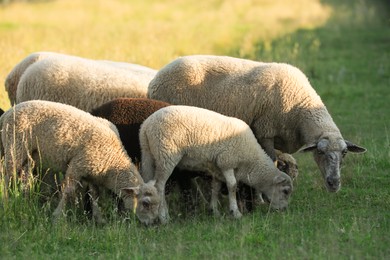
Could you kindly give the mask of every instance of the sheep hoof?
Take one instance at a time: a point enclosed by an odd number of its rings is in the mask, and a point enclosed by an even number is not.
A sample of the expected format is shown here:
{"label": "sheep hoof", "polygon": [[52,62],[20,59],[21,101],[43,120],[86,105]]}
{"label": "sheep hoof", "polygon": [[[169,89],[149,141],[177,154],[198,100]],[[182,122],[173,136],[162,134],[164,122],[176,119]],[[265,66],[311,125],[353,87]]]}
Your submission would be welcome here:
{"label": "sheep hoof", "polygon": [[209,214],[215,216],[216,217],[220,217],[221,215],[219,211],[219,210],[211,208],[209,208]]}
{"label": "sheep hoof", "polygon": [[240,219],[242,217],[242,213],[237,210],[236,211],[232,210],[230,211],[234,218],[236,219]]}

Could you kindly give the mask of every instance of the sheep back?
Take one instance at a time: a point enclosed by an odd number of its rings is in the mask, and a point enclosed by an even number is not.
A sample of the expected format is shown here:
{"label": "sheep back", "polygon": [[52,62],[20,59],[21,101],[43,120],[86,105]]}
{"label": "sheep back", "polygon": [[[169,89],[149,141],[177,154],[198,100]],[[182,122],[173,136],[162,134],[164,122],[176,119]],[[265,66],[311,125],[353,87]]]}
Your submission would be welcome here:
{"label": "sheep back", "polygon": [[327,111],[320,98],[310,84],[306,76],[298,69],[288,64],[278,63],[265,63],[223,56],[195,55],[179,58],[162,68],[149,84],[148,97],[179,105],[186,105],[202,107],[218,112],[222,114],[239,118],[247,123],[251,127],[260,143],[263,139],[276,138],[275,148],[290,153],[296,152],[302,145],[300,125],[306,116],[315,110],[315,120],[320,120],[319,125],[323,126],[328,124],[330,129],[337,129]]}
{"label": "sheep back", "polygon": [[[209,162],[223,170],[236,168],[239,163],[257,160],[261,149],[248,125],[240,119],[225,116],[213,111],[197,107],[183,106],[176,105],[163,108],[157,111],[147,118],[141,126],[140,133],[140,140],[142,152],[142,162],[144,166],[144,151],[150,155],[165,166],[174,168],[179,161],[181,163],[177,166],[188,170],[203,171],[209,171]],[[195,159],[195,163],[191,159]]]}
{"label": "sheep back", "polygon": [[[7,76],[5,82],[5,88],[8,93],[9,99],[12,105],[14,105],[16,101],[16,95],[17,87],[19,83],[21,77],[27,68],[32,64],[40,60],[45,59],[51,57],[60,59],[65,58],[78,59],[94,61],[92,60],[76,56],[54,52],[40,51],[42,52],[35,52],[30,54],[19,62],[10,72]],[[109,65],[119,69],[123,69],[138,73],[139,77],[143,77],[152,79],[156,75],[157,71],[151,68],[144,66],[136,64],[124,62],[111,61],[107,60],[95,60],[98,62]]]}
{"label": "sheep back", "polygon": [[146,97],[147,87],[154,74],[136,70],[127,70],[120,68],[101,62],[79,58],[69,57],[47,57],[47,58],[36,62],[28,67],[21,77],[16,94],[16,104],[25,101],[38,99],[59,102],[71,105],[88,112],[108,101],[120,97]]}
{"label": "sheep back", "polygon": [[[115,126],[106,120],[96,118],[90,114],[68,105],[47,101],[34,100],[21,103],[10,109],[1,117],[2,133],[2,142],[4,146],[6,165],[12,166],[15,161],[20,168],[27,159],[28,154],[39,152],[44,168],[50,168],[56,171],[66,172],[68,166],[71,161],[77,164],[79,178],[92,176],[94,180],[102,183],[106,181],[104,172],[121,170],[132,171],[137,175],[137,170],[126,153],[115,130]],[[10,154],[14,146],[15,152],[15,159]],[[30,151],[25,151],[25,141]],[[135,184],[139,181],[135,177]],[[14,140],[13,133],[15,133],[15,144]]]}

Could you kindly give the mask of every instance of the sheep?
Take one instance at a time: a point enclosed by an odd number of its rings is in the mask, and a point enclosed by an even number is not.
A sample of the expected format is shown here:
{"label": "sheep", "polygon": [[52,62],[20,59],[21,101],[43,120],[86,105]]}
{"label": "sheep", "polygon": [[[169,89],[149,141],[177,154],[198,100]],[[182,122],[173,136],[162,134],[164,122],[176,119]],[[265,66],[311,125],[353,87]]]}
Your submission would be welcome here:
{"label": "sheep", "polygon": [[[139,140],[139,132],[140,126],[144,120],[157,110],[171,104],[153,99],[139,98],[117,98],[106,103],[99,107],[92,110],[91,114],[95,116],[101,117],[106,119],[113,123],[118,129],[120,137],[125,149],[134,163],[139,163],[141,160],[141,150]],[[190,208],[193,203],[191,196],[191,189],[192,185],[190,176],[194,178],[197,177],[205,177],[202,173],[196,172],[189,173],[189,172],[182,174],[179,169],[175,169],[168,181],[167,185],[168,189],[173,186],[172,182],[178,184],[186,203]],[[291,155],[277,151],[277,167],[294,179],[298,174],[297,164],[295,160]],[[252,200],[251,196],[252,192],[245,194],[238,194],[240,205],[244,204],[244,200],[249,205]],[[239,191],[244,190],[246,192],[247,188],[242,187]]]}
{"label": "sheep", "polygon": [[[12,176],[23,178],[28,172],[29,166],[34,167],[35,163],[32,159],[39,160],[45,169],[49,168],[54,172],[64,172],[65,176],[61,184],[62,188],[60,201],[53,214],[55,220],[61,216],[67,203],[73,196],[78,184],[83,181],[87,181],[95,189],[101,186],[118,195],[124,202],[125,210],[135,208],[136,215],[142,223],[148,224],[158,213],[159,198],[153,182],[145,183],[141,176],[124,149],[115,126],[107,120],[93,116],[83,111],[69,105],[48,101],[33,100],[18,104],[4,113],[0,118],[1,138],[0,150],[4,152],[5,171],[7,184]],[[99,223],[104,222],[98,214],[94,213],[95,220]]]}
{"label": "sheep", "polygon": [[259,143],[269,156],[275,161],[276,157],[274,150],[278,149],[286,153],[292,154],[298,151],[307,152],[312,150],[316,162],[322,174],[326,188],[331,192],[336,192],[341,188],[340,173],[340,166],[344,157],[348,151],[356,153],[364,153],[366,149],[344,139],[322,101],[320,97],[312,87],[307,78],[299,69],[289,64],[277,63],[265,63],[224,56],[200,55],[193,55],[178,58],[160,69],[156,76],[149,84],[148,97],[178,105],[185,105],[201,107],[215,111],[225,115],[239,118],[247,123],[252,129]]}
{"label": "sheep", "polygon": [[[110,101],[91,111],[92,115],[104,118],[115,124],[119,132],[120,137],[126,151],[134,163],[138,164],[141,160],[141,151],[139,139],[139,133],[140,127],[144,120],[159,109],[171,105],[168,103],[152,99],[142,98],[118,98]],[[191,208],[194,202],[191,197],[191,190],[192,184],[190,176],[190,173],[182,174],[179,169],[175,169],[167,184],[169,190],[171,190],[176,183],[180,188],[181,194],[186,202],[186,207]],[[192,176],[196,177],[200,175],[195,172],[191,172]]]}
{"label": "sheep", "polygon": [[113,66],[114,67],[134,71],[138,71],[141,73],[149,74],[151,78],[158,72],[151,68],[144,66],[130,63],[113,61],[103,60],[92,60],[76,56],[65,54],[53,52],[47,52],[43,51],[41,52],[35,52],[30,54],[17,64],[11,71],[7,76],[5,82],[5,90],[7,91],[11,105],[14,105],[16,101],[16,92],[18,84],[19,84],[20,78],[27,68],[32,64],[40,60],[47,58],[53,57],[61,59],[62,58],[67,58],[80,59],[88,61],[94,61]]}
{"label": "sheep", "polygon": [[237,219],[242,215],[238,209],[236,198],[236,188],[237,182],[242,182],[254,188],[258,192],[264,193],[270,200],[271,207],[278,209],[283,209],[287,207],[289,197],[292,191],[292,180],[288,175],[278,170],[271,159],[262,149],[255,138],[250,128],[246,123],[239,119],[222,115],[216,112],[201,108],[177,105],[161,108],[146,119],[142,124],[140,130],[140,141],[142,154],[141,173],[145,181],[154,180],[158,192],[161,199],[159,214],[160,223],[166,224],[169,218],[168,208],[164,196],[165,185],[174,168],[200,171],[205,172],[213,177],[211,210],[218,215],[217,200],[221,180],[225,181],[228,189],[229,197],[229,207],[232,214]]}
{"label": "sheep", "polygon": [[25,101],[39,99],[63,103],[72,105],[82,110],[89,112],[93,109],[112,99],[119,97],[142,97],[146,98],[148,84],[157,72],[153,70],[142,69],[140,65],[135,65],[130,69],[131,65],[128,65],[128,69],[124,69],[125,65],[121,62],[115,66],[110,61],[95,61],[71,56],[61,55],[57,56],[53,55],[38,61],[28,66],[20,78],[16,91],[16,104]]}
{"label": "sheep", "polygon": [[[16,95],[17,87],[19,83],[21,77],[28,67],[34,63],[43,59],[53,57],[61,59],[62,58],[66,58],[79,59],[87,61],[96,61],[76,56],[65,54],[53,52],[48,52],[42,51],[40,52],[34,52],[30,54],[18,63],[10,72],[7,76],[5,82],[5,90],[7,91],[11,105],[14,105],[16,101]],[[128,70],[133,71],[138,71],[147,75],[150,75],[150,77],[154,77],[157,71],[151,68],[144,66],[130,63],[113,61],[103,60],[95,60],[98,62],[105,64],[110,65],[114,67]]]}

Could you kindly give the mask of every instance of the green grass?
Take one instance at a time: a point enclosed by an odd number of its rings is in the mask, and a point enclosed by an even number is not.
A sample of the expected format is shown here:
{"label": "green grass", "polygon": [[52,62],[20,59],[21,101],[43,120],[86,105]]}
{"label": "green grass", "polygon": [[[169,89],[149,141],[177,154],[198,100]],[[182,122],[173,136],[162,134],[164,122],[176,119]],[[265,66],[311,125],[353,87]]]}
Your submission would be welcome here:
{"label": "green grass", "polygon": [[[130,61],[158,68],[178,56],[196,53],[213,53],[266,61],[288,62],[302,69],[327,106],[344,137],[367,148],[367,153],[363,155],[348,154],[342,169],[342,190],[336,194],[326,193],[317,167],[309,154],[296,154],[300,171],[289,209],[282,213],[269,211],[265,205],[237,221],[226,216],[219,218],[209,217],[201,206],[193,217],[182,215],[179,207],[172,201],[172,222],[166,226],[147,228],[139,224],[132,215],[124,216],[113,212],[109,205],[104,208],[109,220],[106,226],[96,227],[81,214],[71,213],[68,220],[53,226],[50,216],[54,205],[41,203],[34,194],[27,199],[16,195],[0,200],[0,259],[42,258],[59,259],[155,259],[202,259],[206,258],[219,259],[387,259],[390,255],[390,175],[390,56],[389,1],[324,0],[320,2],[302,0],[289,7],[290,1],[243,1],[228,5],[223,1],[189,1],[185,5],[176,0],[164,5],[158,1],[124,1],[110,1],[111,5],[99,0],[96,8],[88,0],[81,4],[74,1],[58,1],[33,4],[13,4],[0,10],[0,66],[0,76],[4,79],[11,68],[22,58],[34,51],[47,50],[59,51],[88,57]],[[9,104],[3,95],[0,104],[5,109]],[[65,15],[58,12],[64,7],[68,8]],[[79,10],[89,7],[87,14]],[[63,25],[59,18],[63,18],[67,21]],[[77,26],[81,21],[86,26]],[[17,12],[22,16],[14,18]]]}

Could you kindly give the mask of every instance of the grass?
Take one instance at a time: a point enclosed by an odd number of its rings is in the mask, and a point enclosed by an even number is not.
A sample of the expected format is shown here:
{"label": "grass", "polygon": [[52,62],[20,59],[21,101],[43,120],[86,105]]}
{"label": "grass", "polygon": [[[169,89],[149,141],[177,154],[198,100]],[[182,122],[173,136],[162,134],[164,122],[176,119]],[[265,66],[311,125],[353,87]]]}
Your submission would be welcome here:
{"label": "grass", "polygon": [[[37,258],[62,259],[90,259],[94,258],[135,259],[201,259],[277,259],[281,258],[304,259],[387,259],[390,255],[390,195],[389,191],[390,181],[390,103],[390,26],[388,2],[378,0],[338,1],[334,0],[312,1],[247,1],[195,1],[162,3],[158,1],[101,1],[58,1],[29,4],[17,3],[0,8],[0,58],[0,75],[2,80],[18,61],[33,51],[51,50],[100,59],[123,60],[158,68],[180,55],[199,53],[211,53],[267,61],[289,62],[302,69],[327,106],[344,137],[367,148],[368,152],[363,155],[347,155],[342,171],[343,186],[340,192],[333,194],[325,192],[317,167],[309,154],[296,154],[300,172],[289,209],[284,213],[273,212],[264,206],[236,221],[226,216],[215,218],[207,215],[204,208],[199,208],[195,217],[184,216],[172,200],[172,222],[166,226],[147,228],[139,224],[132,215],[124,216],[107,209],[108,225],[97,227],[80,214],[70,214],[68,221],[53,226],[50,218],[53,205],[41,203],[34,194],[28,198],[14,195],[0,201],[0,258],[5,259]],[[1,90],[1,108],[9,107],[5,92]]]}

